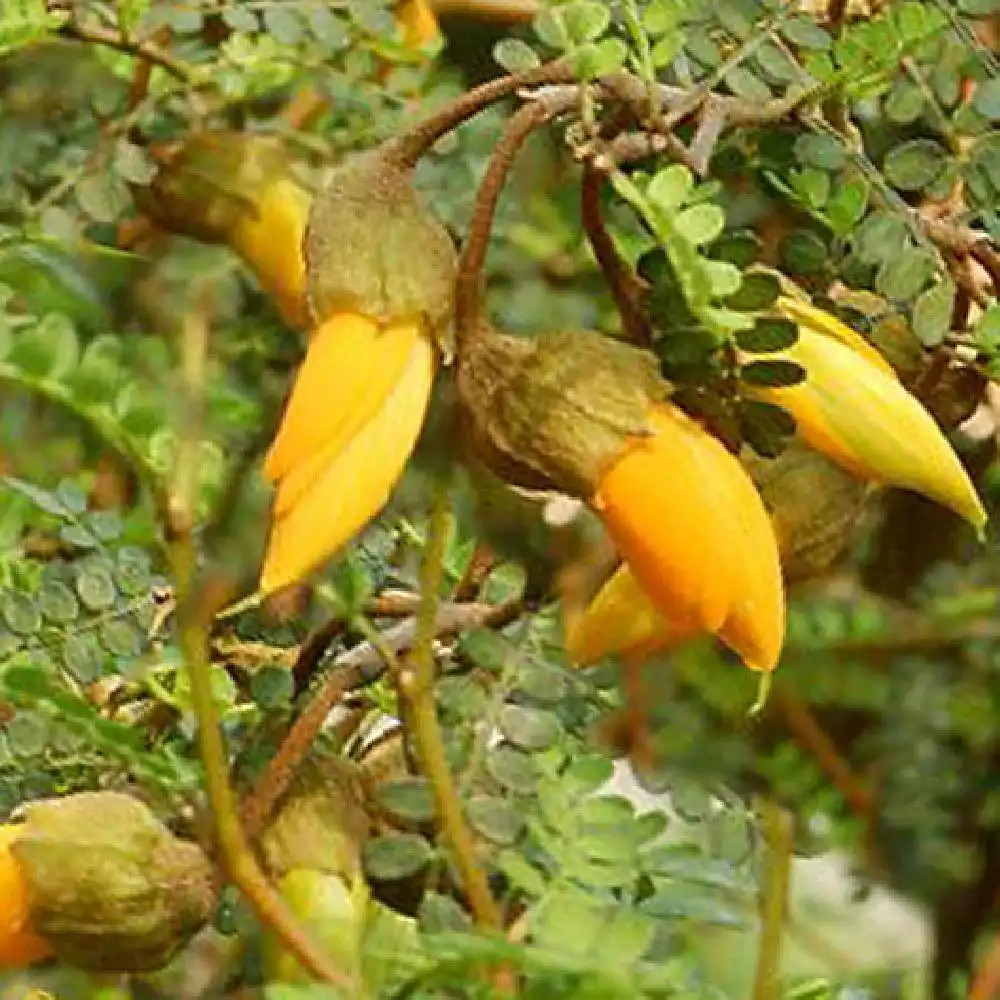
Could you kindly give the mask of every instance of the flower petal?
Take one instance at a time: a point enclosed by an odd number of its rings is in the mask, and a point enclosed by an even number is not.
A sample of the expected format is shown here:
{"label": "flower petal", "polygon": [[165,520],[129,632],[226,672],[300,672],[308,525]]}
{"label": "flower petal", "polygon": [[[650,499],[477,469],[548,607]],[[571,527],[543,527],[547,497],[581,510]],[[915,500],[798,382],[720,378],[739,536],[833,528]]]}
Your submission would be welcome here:
{"label": "flower petal", "polygon": [[722,444],[674,406],[667,404],[655,407],[650,414],[650,437],[632,439],[626,450],[603,477],[594,504],[616,546],[658,608],[670,618],[713,632],[722,625],[733,599],[733,579],[727,541],[717,527],[727,522],[726,499],[718,494],[714,481],[716,452],[727,454]]}
{"label": "flower petal", "polygon": [[338,313],[315,331],[297,375],[279,429],[265,462],[264,474],[274,482],[282,482],[277,517],[298,499],[298,489],[283,481],[294,470],[294,480],[303,487],[311,480],[303,473],[307,467],[313,470],[313,479],[332,454],[336,455],[383,406],[409,364],[414,342],[423,339],[423,325],[414,319],[393,323],[383,328],[374,319],[355,313]]}
{"label": "flower petal", "polygon": [[986,512],[962,464],[933,418],[899,381],[842,342],[802,326],[798,342],[782,355],[806,368],[807,379],[796,386],[755,390],[755,395],[784,407],[796,418],[800,439],[859,477],[919,492],[949,507],[981,531],[986,521]]}
{"label": "flower petal", "polygon": [[385,396],[380,407],[346,445],[339,437],[279,482],[275,506],[277,513],[272,524],[258,590],[263,596],[300,579],[326,562],[365,526],[387,502],[417,440],[425,415],[436,367],[437,351],[428,336],[418,336],[411,344],[408,359],[392,391]]}

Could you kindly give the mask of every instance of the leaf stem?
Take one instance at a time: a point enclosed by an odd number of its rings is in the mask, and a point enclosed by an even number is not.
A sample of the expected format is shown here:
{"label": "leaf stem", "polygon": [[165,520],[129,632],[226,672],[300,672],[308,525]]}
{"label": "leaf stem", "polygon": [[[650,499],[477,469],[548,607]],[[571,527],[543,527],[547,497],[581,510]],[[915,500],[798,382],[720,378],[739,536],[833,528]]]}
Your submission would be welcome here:
{"label": "leaf stem", "polygon": [[780,951],[786,915],[794,834],[793,820],[790,813],[769,797],[760,801],[760,821],[766,850],[761,901],[761,928],[752,1000],[777,1000],[780,996]]}

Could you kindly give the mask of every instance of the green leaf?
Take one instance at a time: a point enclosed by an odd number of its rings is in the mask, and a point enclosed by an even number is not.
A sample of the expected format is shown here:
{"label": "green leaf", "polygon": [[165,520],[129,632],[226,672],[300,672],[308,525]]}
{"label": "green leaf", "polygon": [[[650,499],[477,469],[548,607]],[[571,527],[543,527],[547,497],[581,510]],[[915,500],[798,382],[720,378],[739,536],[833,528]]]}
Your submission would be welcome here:
{"label": "green leaf", "polygon": [[89,634],[69,635],[64,642],[62,654],[64,663],[67,669],[80,683],[90,683],[101,675],[105,654],[104,650],[93,635]]}
{"label": "green leaf", "polygon": [[75,619],[80,611],[79,604],[76,596],[70,588],[60,581],[50,581],[43,585],[38,594],[38,607],[44,617],[55,623],[66,623]]}
{"label": "green leaf", "polygon": [[753,271],[743,274],[742,283],[738,291],[728,298],[726,305],[730,308],[743,311],[758,311],[769,307],[774,304],[780,294],[781,288],[779,278],[773,273],[766,271]]}
{"label": "green leaf", "polygon": [[624,42],[617,38],[607,37],[598,42],[587,43],[573,50],[570,57],[574,72],[578,78],[589,80],[614,73],[623,67],[628,57],[628,49]]}
{"label": "green leaf", "polygon": [[528,664],[517,672],[517,689],[524,695],[536,702],[547,704],[557,704],[565,698],[569,687],[565,674],[555,668],[533,664]]}
{"label": "green leaf", "polygon": [[492,779],[503,788],[516,794],[532,794],[537,786],[538,776],[536,767],[530,755],[505,742],[491,748],[486,755],[486,770]]}
{"label": "green leaf", "polygon": [[74,514],[81,514],[85,512],[87,507],[87,497],[85,492],[79,484],[66,478],[57,485],[56,494],[65,508]]}
{"label": "green leaf", "polygon": [[275,5],[265,7],[263,13],[264,25],[268,34],[278,42],[284,45],[295,46],[302,42],[305,32],[305,27],[294,5]]}
{"label": "green leaf", "polygon": [[641,911],[661,919],[682,920],[725,927],[736,928],[745,926],[747,922],[740,912],[717,897],[709,895],[695,887],[680,883],[660,888],[649,898],[638,904]]}
{"label": "green leaf", "polygon": [[544,895],[546,890],[546,884],[542,874],[519,853],[514,850],[505,850],[498,859],[498,868],[517,892],[530,898],[538,898]]}
{"label": "green leaf", "polygon": [[470,659],[481,668],[498,673],[516,656],[516,651],[510,640],[494,631],[486,628],[477,628],[462,634],[458,644],[460,654]]}
{"label": "green leaf", "polygon": [[674,227],[681,236],[696,246],[707,244],[719,236],[725,227],[725,213],[721,207],[711,202],[695,205],[680,212],[674,219]]}
{"label": "green leaf", "polygon": [[19,493],[27,498],[40,510],[61,519],[66,518],[72,514],[57,495],[25,481],[9,476],[2,476],[0,480],[4,486]]}
{"label": "green leaf", "polygon": [[76,574],[76,591],[85,607],[92,611],[104,610],[112,606],[117,594],[110,572],[102,566],[88,564],[80,567]]}
{"label": "green leaf", "polygon": [[856,179],[836,187],[834,194],[825,206],[825,214],[835,234],[842,238],[848,236],[863,216],[868,205],[869,189],[867,183],[861,179]]}
{"label": "green leaf", "polygon": [[67,316],[57,313],[49,313],[35,326],[20,333],[8,354],[8,361],[30,375],[58,378],[70,371],[77,363],[79,352],[75,329]]}
{"label": "green leaf", "polygon": [[976,111],[992,121],[1000,120],[1000,78],[992,78],[978,83],[972,98],[972,104]]}
{"label": "green leaf", "polygon": [[822,51],[829,49],[832,45],[832,39],[829,33],[814,20],[810,17],[796,16],[783,21],[780,30],[789,41],[800,49]]}
{"label": "green leaf", "polygon": [[101,628],[101,638],[106,649],[114,656],[125,658],[133,658],[139,653],[143,643],[143,638],[134,625],[128,619],[119,619],[104,623]]}
{"label": "green leaf", "polygon": [[423,871],[430,863],[433,857],[433,851],[425,838],[415,834],[400,833],[382,836],[365,843],[362,854],[363,865],[366,873],[372,880],[379,882],[389,882],[409,878]]}
{"label": "green leaf", "polygon": [[564,4],[559,8],[568,37],[573,44],[580,45],[597,40],[607,31],[611,23],[611,13],[607,5],[593,0],[572,0],[572,2]]}
{"label": "green leaf", "polygon": [[564,50],[571,46],[571,40],[560,8],[543,8],[534,20],[533,27],[536,35],[542,43],[554,49]]}
{"label": "green leaf", "polygon": [[112,542],[121,536],[123,529],[121,517],[114,511],[95,511],[85,516],[85,524],[88,530],[101,542]]}
{"label": "green leaf", "polygon": [[117,567],[115,573],[115,580],[122,592],[128,596],[134,596],[148,591],[151,581],[151,560],[148,554],[144,550],[131,546],[125,546],[117,551]]}
{"label": "green leaf", "polygon": [[775,458],[782,453],[795,433],[796,426],[793,416],[781,407],[770,403],[754,400],[742,400],[739,406],[739,423],[741,436],[750,447],[759,455],[765,458]]}
{"label": "green leaf", "polygon": [[115,170],[121,178],[129,182],[141,185],[148,184],[156,172],[156,168],[145,149],[126,139],[119,139],[115,146],[113,164]]}
{"label": "green leaf", "polygon": [[1000,304],[994,303],[981,317],[976,329],[974,336],[978,348],[988,355],[1000,353]]}
{"label": "green leaf", "polygon": [[498,723],[501,734],[514,746],[525,750],[534,751],[546,749],[558,740],[562,733],[562,728],[557,717],[551,711],[508,704],[501,711]]}
{"label": "green leaf", "polygon": [[31,599],[24,595],[8,591],[0,594],[0,613],[10,631],[18,635],[29,635],[38,631],[42,624],[42,617],[39,607]]}
{"label": "green leaf", "polygon": [[923,92],[917,84],[910,80],[902,78],[895,82],[884,102],[885,115],[891,121],[897,124],[908,124],[917,120],[923,112],[925,101]]}
{"label": "green leaf", "polygon": [[887,179],[894,185],[904,191],[913,191],[918,190],[932,183],[943,170],[947,162],[947,153],[939,143],[930,139],[916,139],[901,144],[892,149],[886,156],[883,166]]}
{"label": "green leaf", "polygon": [[[759,259],[762,243],[759,237],[751,230],[738,232],[724,233],[712,244],[711,253],[713,258],[727,261],[742,270],[748,267]],[[746,284],[746,275],[742,282]]]}
{"label": "green leaf", "polygon": [[121,179],[110,171],[101,171],[86,175],[75,187],[74,191],[77,203],[83,212],[97,222],[108,223],[115,222],[131,202],[128,191]]}
{"label": "green leaf", "polygon": [[941,343],[950,330],[956,292],[954,284],[948,279],[943,279],[922,293],[915,301],[912,316],[914,332],[925,346],[934,347]]}
{"label": "green leaf", "polygon": [[751,72],[741,67],[737,67],[728,71],[723,78],[725,84],[735,96],[747,101],[762,103],[771,100],[773,95],[767,85]]}
{"label": "green leaf", "polygon": [[466,811],[470,825],[481,836],[498,846],[504,847],[513,844],[521,834],[524,828],[524,818],[522,812],[505,799],[496,796],[480,795],[469,800],[466,804]]}
{"label": "green leaf", "polygon": [[765,387],[786,387],[798,384],[805,380],[806,373],[803,367],[793,362],[785,360],[772,360],[768,361],[756,361],[740,366],[740,378],[749,385]]}
{"label": "green leaf", "polygon": [[917,296],[933,276],[937,266],[934,256],[927,250],[911,247],[895,257],[884,262],[876,277],[876,292],[888,298],[899,301],[906,301]]}
{"label": "green leaf", "polygon": [[497,42],[493,50],[494,61],[509,73],[520,73],[540,65],[541,60],[533,48],[520,39],[510,38],[504,38]]}
{"label": "green leaf", "polygon": [[378,786],[375,798],[378,805],[397,825],[409,826],[414,825],[427,825],[433,822],[436,812],[433,791],[428,781],[422,777],[405,777],[384,782]]}
{"label": "green leaf", "polygon": [[794,145],[794,154],[801,164],[829,171],[836,170],[843,166],[848,157],[848,152],[843,143],[834,137],[826,133],[815,134],[811,133],[804,133],[797,138]]}
{"label": "green leaf", "polygon": [[906,225],[899,217],[883,212],[873,212],[861,223],[853,237],[855,250],[860,260],[869,265],[877,265],[900,254],[908,243],[908,233]]}
{"label": "green leaf", "polygon": [[785,350],[794,345],[798,339],[798,328],[794,322],[782,318],[758,317],[751,329],[740,332],[735,336],[740,349],[753,353],[765,353]]}
{"label": "green leaf", "polygon": [[709,279],[713,299],[725,298],[737,292],[741,285],[742,275],[740,269],[727,262],[709,259],[704,261],[704,266]]}
{"label": "green leaf", "polygon": [[647,196],[665,212],[670,212],[680,207],[689,196],[694,185],[693,176],[688,168],[680,164],[672,164],[657,171],[650,181],[646,191]]}
{"label": "green leaf", "polygon": [[429,934],[438,934],[450,931],[465,932],[471,927],[471,921],[468,915],[452,897],[430,891],[425,893],[420,905],[418,916],[421,930]]}
{"label": "green leaf", "polygon": [[798,229],[789,233],[782,242],[780,250],[782,264],[791,274],[799,276],[808,276],[821,273],[826,267],[829,256],[829,250],[826,244],[818,234],[810,230]]}
{"label": "green leaf", "polygon": [[792,58],[773,43],[767,41],[757,49],[754,57],[757,64],[771,82],[779,84],[788,84],[799,80],[803,75],[801,70],[797,64]]}
{"label": "green leaf", "polygon": [[270,711],[288,706],[293,698],[295,685],[291,671],[282,667],[270,665],[261,668],[252,675],[250,686],[250,694],[254,702],[263,710]]}

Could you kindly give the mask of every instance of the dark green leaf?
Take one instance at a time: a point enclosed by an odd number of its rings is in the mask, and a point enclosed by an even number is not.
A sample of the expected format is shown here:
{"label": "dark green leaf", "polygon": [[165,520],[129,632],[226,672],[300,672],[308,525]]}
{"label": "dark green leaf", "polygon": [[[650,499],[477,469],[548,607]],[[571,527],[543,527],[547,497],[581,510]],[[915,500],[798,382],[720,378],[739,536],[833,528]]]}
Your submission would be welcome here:
{"label": "dark green leaf", "polygon": [[846,161],[848,153],[843,143],[831,135],[824,133],[817,134],[805,133],[798,137],[794,145],[794,152],[796,157],[802,164],[829,171],[840,169]]}
{"label": "dark green leaf", "polygon": [[1000,78],[991,78],[977,84],[972,100],[973,107],[981,114],[992,121],[1000,120]]}
{"label": "dark green leaf", "polygon": [[402,833],[382,836],[367,842],[363,849],[363,865],[368,876],[375,881],[382,882],[396,881],[414,876],[426,868],[433,858],[433,852],[426,839],[416,834]]}
{"label": "dark green leaf", "polygon": [[736,67],[725,74],[723,80],[734,96],[753,102],[766,102],[772,99],[772,93],[768,86],[748,70],[741,67]]}
{"label": "dark green leaf", "polygon": [[115,657],[131,658],[137,655],[142,646],[143,638],[131,621],[124,619],[116,619],[103,624],[101,628],[101,638],[106,649]]}
{"label": "dark green leaf", "polygon": [[479,628],[467,632],[461,636],[458,646],[459,652],[481,668],[499,673],[515,656],[514,648],[508,639],[491,629]]}
{"label": "dark green leaf", "polygon": [[860,260],[869,265],[876,265],[885,260],[893,258],[902,252],[908,241],[908,232],[905,223],[897,216],[882,212],[872,212],[860,225],[854,235],[855,250]]}
{"label": "dark green leaf", "polygon": [[42,616],[38,605],[27,596],[8,591],[0,594],[0,611],[10,631],[19,635],[28,635],[37,632],[42,624]]}
{"label": "dark green leaf", "polygon": [[793,362],[784,360],[770,360],[768,361],[756,361],[741,366],[740,372],[741,380],[750,385],[769,387],[784,387],[798,384],[806,378],[806,371],[799,365]]}
{"label": "dark green leaf", "polygon": [[530,665],[518,671],[517,678],[517,689],[535,701],[547,704],[555,704],[561,701],[567,693],[568,683],[563,673],[554,668],[536,665]]}
{"label": "dark green leaf", "polygon": [[904,301],[914,298],[925,287],[932,277],[937,267],[934,256],[928,251],[921,248],[910,248],[892,259],[886,260],[879,270],[876,280],[876,291],[888,298],[900,301]]}
{"label": "dark green leaf", "polygon": [[780,250],[782,263],[791,274],[798,276],[808,276],[821,273],[827,264],[829,253],[827,245],[818,234],[810,230],[801,229],[790,232],[782,242]]}
{"label": "dark green leaf", "polygon": [[786,38],[801,49],[821,51],[828,49],[832,46],[832,39],[828,32],[811,18],[799,16],[783,21],[780,29]]}
{"label": "dark green leaf", "polygon": [[[746,268],[758,260],[762,245],[758,236],[750,230],[741,232],[725,233],[711,245],[711,254],[713,258],[727,261],[741,269]],[[747,278],[744,274],[743,285],[745,286]]]}
{"label": "dark green leaf", "polygon": [[744,350],[753,353],[765,353],[785,350],[793,345],[798,340],[798,329],[795,323],[786,319],[773,317],[759,317],[751,329],[738,332],[736,336],[738,345]]}
{"label": "dark green leaf", "polygon": [[89,683],[100,677],[105,656],[104,651],[93,635],[89,634],[67,636],[63,648],[63,661],[68,671],[81,683]]}
{"label": "dark green leaf", "polygon": [[427,892],[421,901],[418,916],[421,928],[425,933],[436,934],[452,931],[463,932],[470,929],[471,921],[468,915],[452,897],[435,892]]}
{"label": "dark green leaf", "polygon": [[6,488],[13,490],[28,498],[39,510],[60,518],[65,518],[71,513],[56,494],[14,477],[2,476],[0,480]]}
{"label": "dark green leaf", "polygon": [[740,431],[743,438],[756,453],[766,458],[774,458],[781,454],[795,433],[796,425],[793,417],[785,410],[777,405],[755,400],[743,400],[739,407]]}
{"label": "dark green leaf", "polygon": [[836,187],[834,194],[825,206],[825,214],[835,234],[840,237],[847,237],[863,216],[867,206],[869,191],[867,183],[860,178]]}
{"label": "dark green leaf", "polygon": [[265,7],[263,14],[265,30],[279,43],[292,46],[297,45],[303,40],[305,28],[294,5],[277,5]]}
{"label": "dark green leaf", "polygon": [[79,603],[76,596],[70,588],[60,581],[50,581],[43,585],[38,595],[38,607],[44,617],[55,623],[64,623],[74,620],[79,612]]}
{"label": "dark green leaf", "polygon": [[76,575],[76,591],[85,607],[92,611],[105,610],[113,604],[117,594],[110,572],[102,566],[85,565],[79,568]]}
{"label": "dark green leaf", "polygon": [[770,307],[780,295],[781,287],[778,276],[768,271],[754,271],[749,273],[744,273],[742,283],[739,290],[727,300],[726,304],[731,308],[744,311],[758,311]]}

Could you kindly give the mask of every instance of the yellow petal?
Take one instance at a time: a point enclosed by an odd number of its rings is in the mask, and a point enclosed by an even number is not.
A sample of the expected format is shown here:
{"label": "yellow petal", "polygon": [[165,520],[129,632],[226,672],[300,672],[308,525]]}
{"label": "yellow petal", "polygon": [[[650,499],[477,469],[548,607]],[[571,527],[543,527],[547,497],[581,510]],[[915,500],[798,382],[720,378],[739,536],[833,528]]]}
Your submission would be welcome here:
{"label": "yellow petal", "polygon": [[232,236],[233,247],[253,270],[263,290],[274,298],[284,319],[293,326],[304,327],[308,321],[305,268],[302,245],[311,199],[310,193],[291,179],[283,179],[273,184],[264,191],[255,205],[256,211],[241,219]]}
{"label": "yellow petal", "polygon": [[565,639],[566,653],[571,661],[586,665],[613,653],[645,654],[672,644],[694,630],[678,625],[672,627],[657,610],[626,564],[622,564],[605,584],[583,612],[567,618]]}
{"label": "yellow petal", "polygon": [[842,342],[802,326],[798,343],[781,355],[804,366],[808,377],[797,386],[755,390],[755,395],[785,407],[796,418],[800,439],[855,475],[878,483],[915,490],[949,507],[981,531],[986,521],[986,512],[963,466],[933,418],[897,379]]}
{"label": "yellow petal", "polygon": [[[322,455],[337,454],[382,407],[409,363],[414,343],[423,338],[423,325],[417,320],[396,322],[383,328],[372,318],[353,313],[339,313],[327,321],[313,335],[298,373],[277,434],[265,461],[264,474],[273,481],[281,481],[294,470],[296,484],[308,486],[307,467],[317,473],[316,460]],[[280,516],[288,505],[297,501],[298,491],[289,481],[280,492],[281,503],[275,513]]]}
{"label": "yellow petal", "polygon": [[19,824],[5,824],[0,827],[0,968],[23,968],[52,954],[52,947],[32,930],[30,888],[23,870],[11,848],[24,831]]}
{"label": "yellow petal", "polygon": [[863,357],[890,377],[896,378],[894,370],[883,355],[861,335],[831,314],[815,306],[804,298],[780,296],[776,304],[777,310],[783,317],[812,332],[833,338]]}
{"label": "yellow petal", "polygon": [[420,48],[439,38],[439,26],[429,0],[401,0],[396,11],[396,21],[403,33],[405,44],[411,48]]}
{"label": "yellow petal", "polygon": [[[384,399],[380,408],[346,445],[339,440],[319,453],[301,470],[297,468],[279,483],[275,507],[283,512],[273,520],[258,589],[263,596],[302,578],[325,563],[370,522],[388,500],[417,440],[424,419],[438,357],[429,337],[421,336],[412,341],[409,357],[394,388]],[[295,493],[295,503],[287,501],[286,492]]]}

